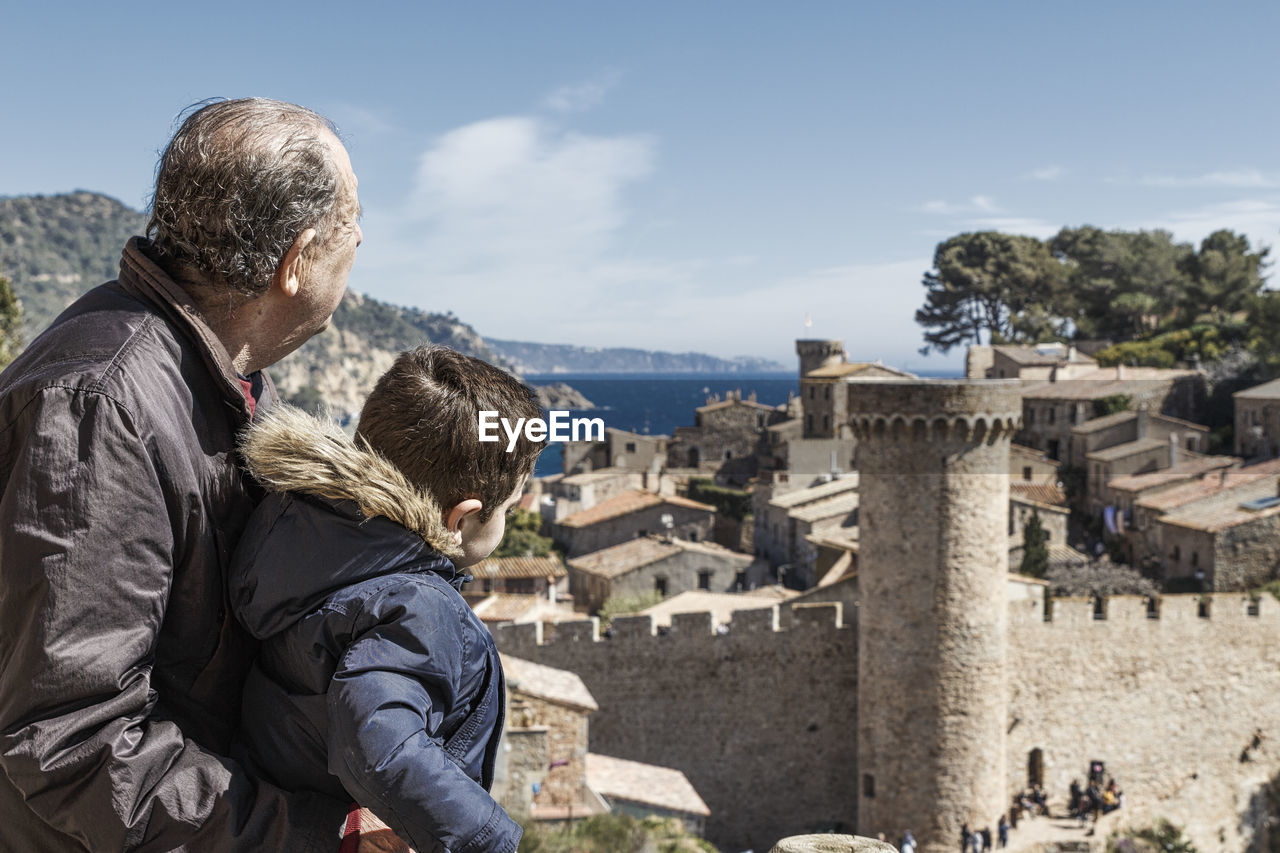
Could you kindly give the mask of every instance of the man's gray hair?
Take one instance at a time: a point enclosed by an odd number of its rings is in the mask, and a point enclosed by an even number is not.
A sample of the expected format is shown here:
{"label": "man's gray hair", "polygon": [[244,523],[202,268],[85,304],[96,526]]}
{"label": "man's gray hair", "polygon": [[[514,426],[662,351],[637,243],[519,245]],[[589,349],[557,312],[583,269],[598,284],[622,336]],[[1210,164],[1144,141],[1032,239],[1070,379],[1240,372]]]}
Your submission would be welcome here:
{"label": "man's gray hair", "polygon": [[325,136],[337,132],[331,122],[309,109],[259,97],[209,102],[186,118],[160,158],[148,230],[158,260],[172,272],[194,274],[221,291],[255,297],[267,291],[273,274],[293,242],[306,228],[316,228],[315,246],[321,246],[354,215],[354,200],[349,198]]}

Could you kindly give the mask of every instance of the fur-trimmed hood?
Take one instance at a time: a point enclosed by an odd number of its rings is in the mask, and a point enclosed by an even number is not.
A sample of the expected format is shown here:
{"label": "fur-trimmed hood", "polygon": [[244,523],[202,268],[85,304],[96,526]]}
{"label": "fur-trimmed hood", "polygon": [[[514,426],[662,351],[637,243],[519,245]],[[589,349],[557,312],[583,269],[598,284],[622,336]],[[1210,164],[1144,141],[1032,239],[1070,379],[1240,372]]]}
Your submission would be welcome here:
{"label": "fur-trimmed hood", "polygon": [[334,500],[351,500],[366,518],[385,517],[415,533],[437,552],[452,559],[462,555],[446,525],[440,506],[430,495],[412,485],[396,466],[361,442],[348,436],[332,420],[318,418],[294,407],[279,403],[244,432],[239,446],[248,470],[267,491],[283,493],[292,492]]}

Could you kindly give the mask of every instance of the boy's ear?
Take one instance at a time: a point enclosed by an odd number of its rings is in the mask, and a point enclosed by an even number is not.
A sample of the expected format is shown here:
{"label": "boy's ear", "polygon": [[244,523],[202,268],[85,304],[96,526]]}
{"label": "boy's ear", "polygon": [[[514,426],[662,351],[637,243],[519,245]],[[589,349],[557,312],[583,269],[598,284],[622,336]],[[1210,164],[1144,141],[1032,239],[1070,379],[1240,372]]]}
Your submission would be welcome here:
{"label": "boy's ear", "polygon": [[446,527],[452,533],[456,545],[462,545],[462,531],[467,519],[473,516],[481,510],[483,506],[482,502],[477,499],[465,499],[449,509],[446,515]]}

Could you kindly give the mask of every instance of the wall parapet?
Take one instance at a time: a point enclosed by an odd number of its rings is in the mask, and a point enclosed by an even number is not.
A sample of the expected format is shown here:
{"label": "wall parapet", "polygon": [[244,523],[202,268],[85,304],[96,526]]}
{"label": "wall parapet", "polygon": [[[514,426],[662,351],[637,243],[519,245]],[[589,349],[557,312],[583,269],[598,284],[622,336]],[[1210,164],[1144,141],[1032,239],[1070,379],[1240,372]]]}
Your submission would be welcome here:
{"label": "wall parapet", "polygon": [[1230,626],[1234,629],[1257,625],[1280,628],[1280,602],[1268,594],[1256,595],[1236,592],[1186,593],[1154,596],[1122,595],[1099,597],[1051,597],[1045,607],[1037,601],[1010,602],[1010,625],[1042,624],[1048,627],[1059,625],[1070,626],[1093,625],[1098,630],[1104,630],[1109,623],[1132,625],[1136,623],[1201,623]]}
{"label": "wall parapet", "polygon": [[735,611],[726,627],[717,631],[714,615],[707,611],[673,614],[670,627],[658,627],[651,615],[644,614],[614,617],[608,631],[600,632],[598,618],[554,624],[533,623],[498,626],[494,631],[495,639],[503,652],[519,656],[521,649],[592,644],[673,643],[705,638],[715,641],[732,637],[781,635],[819,630],[852,631],[843,619],[843,609],[840,601],[794,605],[788,625],[783,623],[778,604],[768,608]]}

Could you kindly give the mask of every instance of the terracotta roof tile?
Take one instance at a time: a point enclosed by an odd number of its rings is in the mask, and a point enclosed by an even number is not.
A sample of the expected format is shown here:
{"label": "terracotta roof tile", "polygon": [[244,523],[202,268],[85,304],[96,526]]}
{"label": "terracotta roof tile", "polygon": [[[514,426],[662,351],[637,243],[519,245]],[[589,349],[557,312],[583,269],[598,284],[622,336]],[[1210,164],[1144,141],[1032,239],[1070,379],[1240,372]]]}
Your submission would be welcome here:
{"label": "terracotta roof tile", "polygon": [[598,711],[598,705],[580,677],[572,672],[547,666],[501,653],[502,665],[507,684],[511,691],[541,698],[554,702],[590,711]]}
{"label": "terracotta roof tile", "polygon": [[665,504],[686,508],[703,510],[711,512],[716,510],[712,506],[677,496],[665,496],[638,490],[630,490],[621,493],[592,507],[569,516],[557,523],[563,526],[572,527],[583,527],[612,519],[645,509]]}
{"label": "terracotta roof tile", "polygon": [[488,558],[466,570],[478,579],[486,579],[500,578],[504,579],[562,577],[566,574],[566,569],[558,556],[552,554],[542,557],[533,556]]}
{"label": "terracotta roof tile", "polygon": [[588,787],[607,799],[620,800],[652,806],[669,811],[706,817],[710,815],[708,807],[682,772],[675,769],[615,758],[588,752],[586,756],[586,773]]}
{"label": "terracotta roof tile", "polygon": [[1041,504],[1060,507],[1066,507],[1066,497],[1064,491],[1053,484],[1021,483],[1011,483],[1010,488],[1010,497]]}

